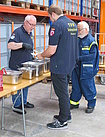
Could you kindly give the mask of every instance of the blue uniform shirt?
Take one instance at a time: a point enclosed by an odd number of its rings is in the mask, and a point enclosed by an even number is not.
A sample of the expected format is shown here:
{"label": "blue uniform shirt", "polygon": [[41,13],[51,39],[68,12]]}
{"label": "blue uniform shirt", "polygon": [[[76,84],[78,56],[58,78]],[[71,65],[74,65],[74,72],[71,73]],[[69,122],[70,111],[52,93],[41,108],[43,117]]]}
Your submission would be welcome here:
{"label": "blue uniform shirt", "polygon": [[54,22],[50,28],[49,33],[49,45],[53,46],[57,45],[57,49],[55,54],[51,56],[50,61],[50,69],[52,73],[59,74],[67,74],[71,73],[71,72],[75,65],[76,60],[78,56],[77,39],[77,27],[75,23],[71,20],[69,19],[65,16],[62,16],[58,18],[57,21]]}
{"label": "blue uniform shirt", "polygon": [[[20,67],[22,66],[21,63],[32,60],[31,50],[28,50],[24,48],[22,48],[15,50],[11,50],[11,54],[9,64],[9,68],[14,69],[12,70],[17,70],[18,65]],[[22,26],[16,29],[12,34],[8,42],[8,43],[10,42],[14,42],[18,43],[22,42],[23,43],[27,43],[33,46],[33,40],[32,42],[33,36],[32,38],[32,33],[30,33],[30,35],[27,33],[23,26],[22,24]]]}

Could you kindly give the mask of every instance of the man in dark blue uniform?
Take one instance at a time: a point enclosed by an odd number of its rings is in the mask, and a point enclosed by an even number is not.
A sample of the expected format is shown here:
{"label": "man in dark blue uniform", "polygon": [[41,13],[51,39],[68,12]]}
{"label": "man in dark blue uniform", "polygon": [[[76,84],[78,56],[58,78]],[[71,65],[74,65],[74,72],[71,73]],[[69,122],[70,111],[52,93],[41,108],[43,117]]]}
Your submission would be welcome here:
{"label": "man in dark blue uniform", "polygon": [[[17,70],[17,68],[22,66],[22,64],[21,63],[32,60],[32,56],[31,54],[33,51],[33,42],[32,31],[34,28],[36,24],[36,18],[32,15],[27,15],[25,18],[24,23],[21,27],[17,28],[12,34],[8,42],[8,49],[11,49],[11,54],[9,62],[9,68],[13,70]],[[13,108],[12,106],[14,112],[16,112],[20,114],[22,114],[22,110],[21,112],[22,107],[21,96],[19,95],[20,91],[20,89],[15,96],[14,94],[12,97],[13,104]],[[33,108],[34,106],[34,105],[28,102],[27,103],[28,87],[27,87],[23,89],[23,93],[24,105],[25,108]],[[20,111],[17,110],[19,109]],[[26,110],[25,113],[26,115]]]}
{"label": "man in dark blue uniform", "polygon": [[96,90],[95,86],[94,77],[98,71],[99,69],[99,57],[98,46],[95,40],[91,34],[89,32],[89,26],[86,22],[82,21],[83,22],[78,23],[78,33],[79,41],[78,39],[79,53],[79,59],[75,68],[72,73],[72,92],[70,98],[70,103],[71,109],[78,108],[79,106],[79,100],[81,99],[82,95],[83,94],[85,98],[88,102],[87,106],[86,113],[92,113],[96,104]]}
{"label": "man in dark blue uniform", "polygon": [[70,104],[70,102],[68,92],[68,84],[70,79],[71,73],[72,70],[75,64],[77,57],[77,28],[76,24],[65,16],[63,16],[62,11],[60,7],[56,5],[51,5],[48,10],[48,14],[50,18],[50,19],[53,23],[49,31],[49,45],[47,49],[42,53],[37,55],[37,56],[39,59],[43,59],[45,57],[50,57],[50,65],[51,77],[56,95],[58,96],[59,102],[59,110],[60,108],[59,115],[54,116],[55,121],[51,123],[47,124],[47,127],[51,129],[65,129],[68,127],[66,123],[71,121]]}

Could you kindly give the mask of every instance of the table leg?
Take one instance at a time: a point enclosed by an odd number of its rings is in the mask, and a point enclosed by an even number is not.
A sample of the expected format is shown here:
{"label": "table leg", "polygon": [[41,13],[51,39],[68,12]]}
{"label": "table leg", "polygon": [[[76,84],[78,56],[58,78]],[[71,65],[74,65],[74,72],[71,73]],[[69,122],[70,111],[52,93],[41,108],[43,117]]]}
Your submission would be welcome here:
{"label": "table leg", "polygon": [[50,96],[50,100],[52,97],[52,91],[53,85],[51,80],[51,87]]}
{"label": "table leg", "polygon": [[23,89],[21,89],[21,93],[22,105],[23,117],[23,124],[24,132],[24,136],[26,136],[26,131],[25,124],[25,120],[24,107],[23,94]]}
{"label": "table leg", "polygon": [[4,97],[2,97],[2,118],[1,129],[4,129]]}

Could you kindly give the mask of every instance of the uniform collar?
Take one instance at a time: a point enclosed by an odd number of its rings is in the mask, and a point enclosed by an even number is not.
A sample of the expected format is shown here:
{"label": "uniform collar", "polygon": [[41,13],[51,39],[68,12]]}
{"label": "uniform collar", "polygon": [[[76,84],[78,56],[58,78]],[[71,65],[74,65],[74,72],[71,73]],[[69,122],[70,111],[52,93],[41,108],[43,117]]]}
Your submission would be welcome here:
{"label": "uniform collar", "polygon": [[56,20],[58,20],[62,18],[66,16],[63,15],[61,16]]}
{"label": "uniform collar", "polygon": [[87,34],[83,39],[83,40],[87,38],[89,34]]}
{"label": "uniform collar", "polygon": [[78,37],[80,40],[83,40],[88,37],[89,34],[86,35],[86,36],[82,38]]}
{"label": "uniform collar", "polygon": [[24,28],[23,25],[21,27],[23,32],[28,34],[28,35],[32,35],[32,32],[29,34],[28,33]]}

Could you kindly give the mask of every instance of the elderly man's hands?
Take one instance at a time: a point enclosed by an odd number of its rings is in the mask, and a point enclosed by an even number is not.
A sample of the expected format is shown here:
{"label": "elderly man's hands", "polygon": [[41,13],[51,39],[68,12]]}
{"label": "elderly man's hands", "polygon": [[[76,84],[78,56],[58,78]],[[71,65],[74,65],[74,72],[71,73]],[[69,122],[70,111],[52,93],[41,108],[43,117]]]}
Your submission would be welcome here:
{"label": "elderly man's hands", "polygon": [[37,58],[40,60],[44,59],[43,58],[40,52],[38,55],[37,53]]}

